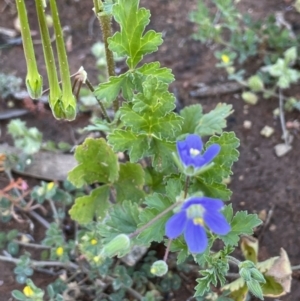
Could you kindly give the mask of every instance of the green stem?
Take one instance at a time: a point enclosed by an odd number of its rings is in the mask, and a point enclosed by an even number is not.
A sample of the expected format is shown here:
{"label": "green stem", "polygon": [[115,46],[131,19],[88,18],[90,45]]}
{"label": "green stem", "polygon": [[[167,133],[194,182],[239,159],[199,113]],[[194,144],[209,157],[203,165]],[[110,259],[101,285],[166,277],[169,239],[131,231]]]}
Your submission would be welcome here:
{"label": "green stem", "polygon": [[241,261],[240,261],[234,257],[233,257],[229,255],[228,255],[225,257],[229,260],[228,261],[236,265],[237,266],[239,266],[241,263]]}
{"label": "green stem", "polygon": [[[105,119],[110,123],[111,121],[107,113],[106,109],[101,101],[102,100],[100,100],[95,96],[96,99],[99,105],[100,105],[101,111]],[[94,88],[88,79],[87,78],[85,82],[86,84],[92,93],[93,92],[96,90]]]}
{"label": "green stem", "polygon": [[[103,4],[101,0],[94,0],[94,7],[95,13],[99,21],[101,27],[105,49],[106,58],[107,66],[107,72],[109,77],[111,76],[115,76],[115,63],[113,55],[113,52],[109,49],[108,38],[112,36],[112,32],[111,21],[112,16],[104,12],[103,8]],[[117,112],[119,108],[119,103],[118,99],[115,99],[113,103],[113,107],[115,112]]]}
{"label": "green stem", "polygon": [[29,95],[34,99],[39,98],[42,94],[42,83],[43,81],[41,76],[38,71],[34,50],[28,19],[27,12],[24,0],[16,0],[16,4],[21,27],[21,32],[24,49],[25,59],[26,59],[27,69],[26,84]]}
{"label": "green stem", "polygon": [[182,203],[180,200],[179,202],[177,202],[172,205],[159,214],[154,218],[151,220],[146,224],[140,228],[138,229],[134,232],[128,235],[129,238],[132,238],[138,235],[142,232],[149,227],[159,219],[169,212]]}
{"label": "green stem", "polygon": [[184,195],[184,199],[187,197],[189,184],[190,178],[188,175],[186,178],[185,184]]}
{"label": "green stem", "polygon": [[[32,260],[30,261],[30,265],[32,268],[43,267],[59,267],[68,268],[77,269],[79,268],[78,265],[75,264],[71,262],[50,261],[40,261]],[[21,262],[21,260],[17,258],[9,257],[4,256],[0,255],[0,261],[10,262],[13,263],[17,264]]]}

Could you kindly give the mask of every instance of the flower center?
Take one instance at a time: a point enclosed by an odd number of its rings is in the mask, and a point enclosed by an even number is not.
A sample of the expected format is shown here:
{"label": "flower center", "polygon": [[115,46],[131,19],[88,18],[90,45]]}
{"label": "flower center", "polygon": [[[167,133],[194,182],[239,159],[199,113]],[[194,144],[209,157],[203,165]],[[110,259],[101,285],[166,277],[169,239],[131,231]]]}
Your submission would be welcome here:
{"label": "flower center", "polygon": [[193,220],[194,224],[204,225],[203,224],[203,215],[205,211],[204,207],[198,204],[196,204],[189,206],[187,209],[187,216],[188,218]]}
{"label": "flower center", "polygon": [[204,222],[203,218],[197,217],[199,218],[194,218],[193,221],[194,224],[197,225],[204,226]]}
{"label": "flower center", "polygon": [[189,152],[192,157],[195,157],[200,154],[200,151],[198,149],[190,148]]}

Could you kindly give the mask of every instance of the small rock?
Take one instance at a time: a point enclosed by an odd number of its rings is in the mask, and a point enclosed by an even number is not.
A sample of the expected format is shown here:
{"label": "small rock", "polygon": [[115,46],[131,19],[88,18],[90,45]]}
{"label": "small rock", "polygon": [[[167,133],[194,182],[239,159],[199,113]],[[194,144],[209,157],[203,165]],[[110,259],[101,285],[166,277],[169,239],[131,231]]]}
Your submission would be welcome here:
{"label": "small rock", "polygon": [[238,181],[243,181],[244,179],[244,175],[240,175],[238,179],[240,180]]}
{"label": "small rock", "polygon": [[268,126],[263,126],[265,127],[261,130],[260,134],[265,137],[268,138],[274,133],[274,129],[272,127]]}
{"label": "small rock", "polygon": [[284,143],[280,144],[278,144],[274,147],[275,153],[277,157],[281,157],[288,153],[292,148],[292,146],[291,145],[287,145]]}
{"label": "small rock", "polygon": [[263,221],[265,221],[267,216],[267,211],[264,209],[260,211],[258,215],[259,218]]}
{"label": "small rock", "polygon": [[276,230],[277,226],[275,224],[271,224],[269,228],[270,231],[273,232]]}
{"label": "small rock", "polygon": [[251,129],[252,125],[252,122],[248,120],[245,120],[243,124],[243,127],[246,129]]}

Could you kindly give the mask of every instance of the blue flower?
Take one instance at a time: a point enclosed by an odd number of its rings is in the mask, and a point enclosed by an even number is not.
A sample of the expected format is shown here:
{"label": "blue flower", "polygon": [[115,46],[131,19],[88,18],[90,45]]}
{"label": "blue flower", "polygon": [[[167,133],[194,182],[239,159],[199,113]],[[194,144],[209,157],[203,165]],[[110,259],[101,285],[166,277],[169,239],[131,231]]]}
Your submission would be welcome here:
{"label": "blue flower", "polygon": [[204,166],[209,164],[217,155],[221,149],[218,144],[213,144],[207,148],[207,149],[202,155],[203,144],[201,139],[198,135],[194,134],[189,134],[184,141],[177,141],[177,151],[179,155],[180,159],[185,168],[192,166],[194,169],[198,169]]}
{"label": "blue flower", "polygon": [[170,218],[167,222],[165,227],[167,238],[174,239],[183,234],[189,250],[192,253],[199,253],[204,252],[208,245],[208,241],[204,225],[206,224],[210,230],[219,235],[226,235],[230,230],[230,226],[223,215],[219,212],[223,206],[223,202],[220,200],[207,197],[194,197],[189,199],[182,205],[181,210]]}

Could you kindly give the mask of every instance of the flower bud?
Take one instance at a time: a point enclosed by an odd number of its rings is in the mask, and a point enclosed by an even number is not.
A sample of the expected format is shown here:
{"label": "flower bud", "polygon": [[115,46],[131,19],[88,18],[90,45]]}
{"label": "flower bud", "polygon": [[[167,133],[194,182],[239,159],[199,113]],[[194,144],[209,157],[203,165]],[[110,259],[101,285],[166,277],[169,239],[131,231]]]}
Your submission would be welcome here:
{"label": "flower bud", "polygon": [[106,257],[113,257],[120,254],[120,253],[125,251],[129,249],[130,245],[130,240],[128,236],[124,234],[120,234],[113,239],[107,244],[103,247],[101,254]]}
{"label": "flower bud", "polygon": [[240,275],[246,282],[251,280],[251,275],[250,270],[246,268],[241,268],[243,269],[240,269],[239,273]]}
{"label": "flower bud", "polygon": [[246,260],[242,262],[239,264],[239,269],[241,270],[243,268],[248,269],[255,268],[255,264],[251,261],[250,260]]}
{"label": "flower bud", "polygon": [[246,283],[249,290],[253,295],[262,300],[263,300],[263,294],[262,289],[258,281],[253,279],[251,281],[247,281]]}
{"label": "flower bud", "polygon": [[256,75],[252,76],[248,79],[248,86],[252,91],[257,92],[262,91],[264,87],[264,84],[260,77]]}
{"label": "flower bud", "polygon": [[255,94],[251,92],[247,91],[242,93],[242,99],[248,104],[254,105],[258,102],[258,98],[256,94]]}
{"label": "flower bud", "polygon": [[256,280],[261,283],[266,283],[266,281],[262,273],[256,268],[251,268],[250,271],[252,278]]}
{"label": "flower bud", "polygon": [[159,260],[155,262],[154,262],[151,267],[150,272],[156,276],[158,276],[160,277],[164,275],[168,272],[168,266],[164,260]]}

